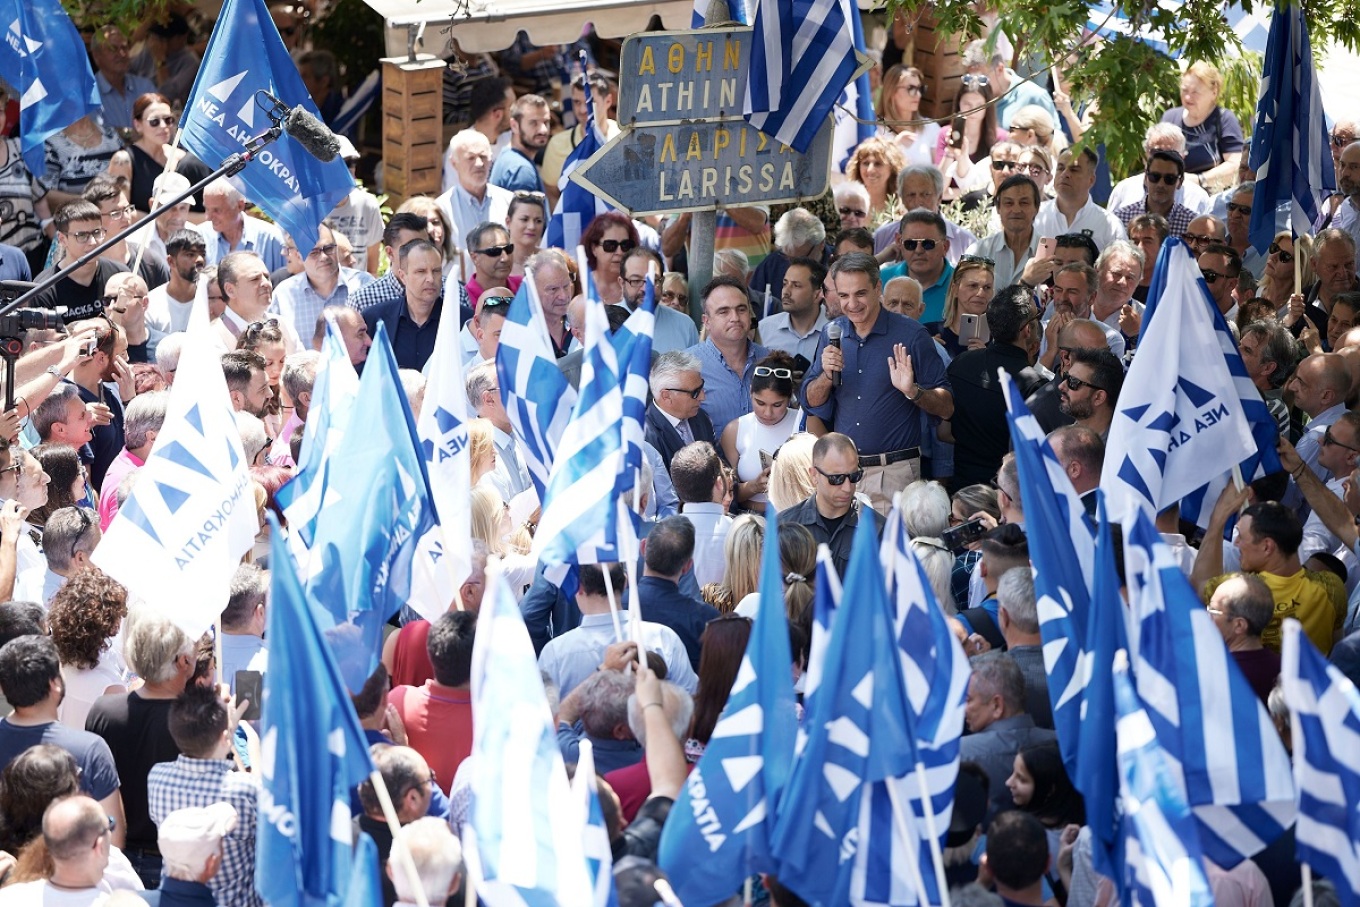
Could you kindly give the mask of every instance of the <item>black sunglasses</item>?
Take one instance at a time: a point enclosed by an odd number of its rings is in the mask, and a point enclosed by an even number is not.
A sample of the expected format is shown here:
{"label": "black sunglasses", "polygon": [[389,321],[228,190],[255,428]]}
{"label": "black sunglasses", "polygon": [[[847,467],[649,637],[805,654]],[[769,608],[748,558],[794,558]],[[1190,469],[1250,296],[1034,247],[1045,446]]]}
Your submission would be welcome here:
{"label": "black sunglasses", "polygon": [[1207,283],[1215,283],[1226,276],[1211,269],[1200,269],[1203,277]]}
{"label": "black sunglasses", "polygon": [[868,213],[861,209],[852,208],[848,207],[839,207],[838,210],[839,215],[843,217],[851,216],[860,217],[865,217]]}
{"label": "black sunglasses", "polygon": [[1324,445],[1333,445],[1342,447],[1344,449],[1354,453],[1360,453],[1360,449],[1344,444],[1337,440],[1332,431],[1332,426],[1327,426],[1324,431],[1323,442]]}
{"label": "black sunglasses", "polygon": [[472,250],[474,254],[485,255],[489,257],[499,257],[512,254],[514,250],[514,246],[511,242],[501,246],[494,246]]}
{"label": "black sunglasses", "polygon": [[994,269],[996,265],[995,260],[982,256],[968,254],[964,254],[959,257],[959,264],[970,263],[980,264]]}
{"label": "black sunglasses", "polygon": [[1173,185],[1180,181],[1182,174],[1156,173],[1149,171],[1144,174],[1148,181],[1153,184],[1160,184]]}
{"label": "black sunglasses", "polygon": [[852,484],[857,484],[863,477],[863,469],[858,469],[850,473],[843,473],[831,474],[827,473],[819,467],[813,467],[826,479],[828,483],[834,486],[842,486],[847,480]]}
{"label": "black sunglasses", "polygon": [[1251,206],[1229,202],[1226,207],[1229,213],[1238,213],[1249,217],[1253,210]]}
{"label": "black sunglasses", "polygon": [[491,296],[485,298],[482,303],[482,309],[506,307],[510,306],[513,302],[514,297],[508,296]]}
{"label": "black sunglasses", "polygon": [[627,253],[637,246],[631,239],[619,240],[610,240],[602,240],[599,244],[604,251],[611,254],[617,251],[621,250]]}
{"label": "black sunglasses", "polygon": [[706,386],[702,383],[694,390],[678,388],[665,388],[665,390],[673,392],[687,395],[692,399],[697,400],[704,392]]}
{"label": "black sunglasses", "polygon": [[1268,253],[1277,257],[1280,262],[1285,264],[1292,263],[1294,259],[1294,253],[1285,250],[1277,243],[1273,243],[1269,246]]}
{"label": "black sunglasses", "polygon": [[905,251],[912,252],[916,251],[918,247],[926,251],[931,251],[935,249],[939,241],[929,239],[919,240],[909,239],[901,241]]}
{"label": "black sunglasses", "polygon": [[1100,390],[1108,392],[1105,388],[1091,382],[1080,379],[1069,373],[1064,377],[1064,381],[1070,390],[1079,390],[1084,387],[1088,387],[1094,390]]}
{"label": "black sunglasses", "polygon": [[1001,160],[992,160],[992,169],[995,171],[1014,170],[1019,166],[1018,162]]}

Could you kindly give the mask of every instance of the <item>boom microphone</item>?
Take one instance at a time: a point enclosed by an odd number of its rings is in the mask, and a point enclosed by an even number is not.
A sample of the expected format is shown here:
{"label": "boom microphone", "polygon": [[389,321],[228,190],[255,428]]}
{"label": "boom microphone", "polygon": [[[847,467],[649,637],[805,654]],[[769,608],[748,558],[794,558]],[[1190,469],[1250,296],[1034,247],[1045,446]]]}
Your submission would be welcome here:
{"label": "boom microphone", "polygon": [[256,93],[256,100],[276,126],[282,123],[283,130],[300,144],[310,154],[325,164],[334,161],[339,154],[340,147],[336,136],[326,125],[300,105],[291,108],[280,99],[266,91],[261,90]]}
{"label": "boom microphone", "polygon": [[[843,330],[840,324],[836,322],[833,322],[827,326],[827,345],[841,350],[841,342]],[[829,374],[833,387],[840,387],[842,380],[842,373],[838,370]]]}

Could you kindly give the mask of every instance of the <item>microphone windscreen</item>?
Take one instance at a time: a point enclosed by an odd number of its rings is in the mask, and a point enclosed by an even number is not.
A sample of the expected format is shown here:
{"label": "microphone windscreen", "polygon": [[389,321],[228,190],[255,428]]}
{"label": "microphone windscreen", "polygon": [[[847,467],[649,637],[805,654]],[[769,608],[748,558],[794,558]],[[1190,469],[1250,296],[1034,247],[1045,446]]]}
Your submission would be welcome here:
{"label": "microphone windscreen", "polygon": [[840,341],[843,335],[843,330],[840,324],[835,321],[827,325],[827,336],[829,341]]}
{"label": "microphone windscreen", "polygon": [[328,163],[336,159],[340,150],[339,142],[333,132],[322,122],[299,105],[293,109],[286,118],[284,126],[285,132],[295,139],[313,156],[324,163]]}

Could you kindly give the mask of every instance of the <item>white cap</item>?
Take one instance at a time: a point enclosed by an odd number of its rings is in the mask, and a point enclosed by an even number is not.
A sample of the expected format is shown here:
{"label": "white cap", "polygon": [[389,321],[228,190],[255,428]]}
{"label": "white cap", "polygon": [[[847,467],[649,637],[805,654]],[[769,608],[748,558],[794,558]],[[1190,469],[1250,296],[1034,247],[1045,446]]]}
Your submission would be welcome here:
{"label": "white cap", "polygon": [[351,141],[345,136],[341,134],[336,134],[336,138],[339,146],[339,156],[344,160],[358,160],[361,156]]}
{"label": "white cap", "polygon": [[[177,172],[172,171],[156,177],[153,183],[153,201],[158,205],[163,201],[173,198],[189,189],[191,185],[187,177]],[[191,196],[184,200],[192,205],[196,203],[195,197]]]}
{"label": "white cap", "polygon": [[209,858],[220,851],[222,838],[237,827],[239,817],[236,809],[230,803],[220,802],[201,808],[185,808],[170,813],[160,825],[158,835],[159,848],[167,870],[178,878],[198,879],[203,873]]}

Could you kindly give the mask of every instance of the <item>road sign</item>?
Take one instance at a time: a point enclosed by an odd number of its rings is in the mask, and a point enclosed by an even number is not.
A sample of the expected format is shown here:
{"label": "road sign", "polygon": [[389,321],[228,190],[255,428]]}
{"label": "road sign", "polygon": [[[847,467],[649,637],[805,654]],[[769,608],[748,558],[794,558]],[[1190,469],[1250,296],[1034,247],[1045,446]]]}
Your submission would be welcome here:
{"label": "road sign", "polygon": [[624,126],[697,120],[714,121],[741,119],[753,31],[750,25],[692,31],[651,32],[631,36],[624,41],[621,51],[617,120]]}
{"label": "road sign", "polygon": [[631,215],[691,211],[792,201],[818,197],[827,190],[833,131],[830,117],[817,134],[807,154],[800,154],[742,121],[643,125],[624,130],[570,174],[570,178]]}

